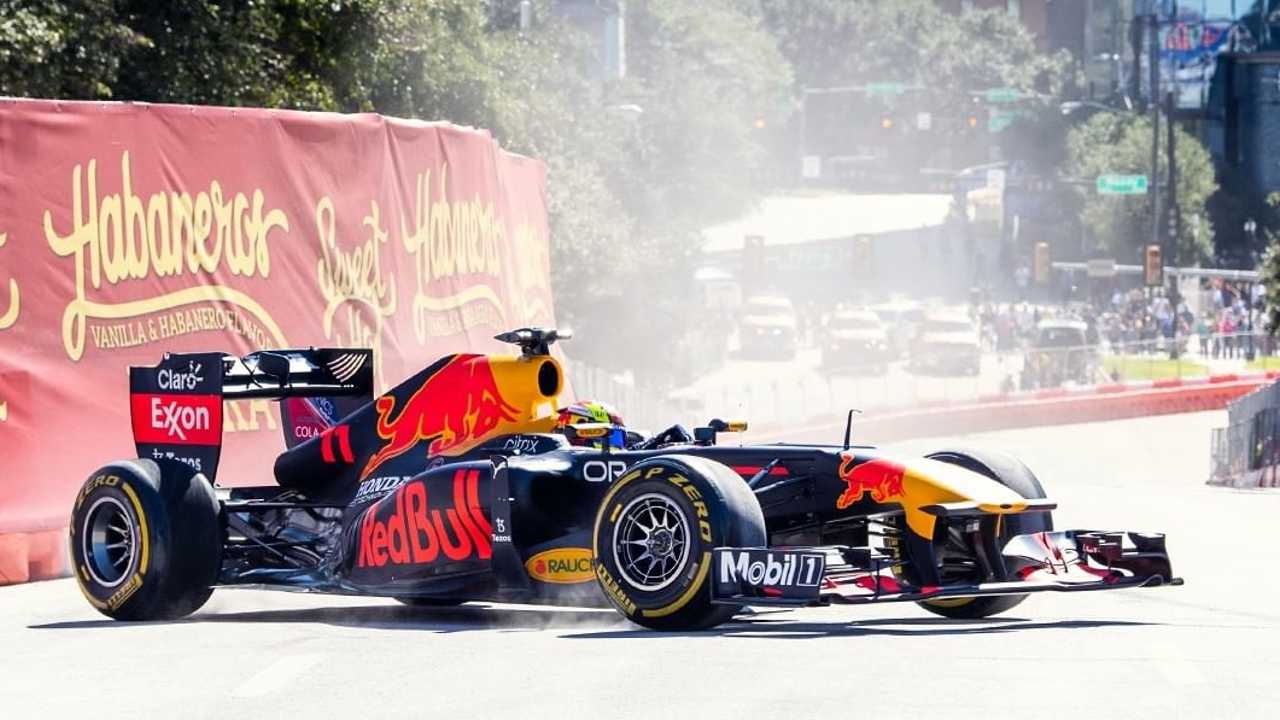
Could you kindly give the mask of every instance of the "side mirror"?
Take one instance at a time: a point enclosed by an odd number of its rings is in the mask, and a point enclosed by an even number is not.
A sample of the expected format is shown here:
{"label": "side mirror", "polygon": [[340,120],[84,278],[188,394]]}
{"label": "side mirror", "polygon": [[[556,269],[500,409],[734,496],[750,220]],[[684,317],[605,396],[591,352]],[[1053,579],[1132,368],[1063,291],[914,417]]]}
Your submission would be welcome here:
{"label": "side mirror", "polygon": [[727,432],[745,432],[748,428],[748,423],[744,421],[727,421],[717,418],[708,422],[707,426],[695,428],[694,437],[696,443],[702,445],[715,445],[718,433]]}

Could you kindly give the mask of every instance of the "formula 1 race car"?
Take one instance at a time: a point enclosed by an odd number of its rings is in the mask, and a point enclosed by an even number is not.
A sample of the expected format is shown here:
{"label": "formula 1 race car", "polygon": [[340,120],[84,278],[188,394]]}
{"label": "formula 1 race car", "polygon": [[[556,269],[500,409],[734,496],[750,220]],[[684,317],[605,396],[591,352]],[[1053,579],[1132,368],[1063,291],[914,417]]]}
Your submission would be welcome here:
{"label": "formula 1 race car", "polygon": [[[898,457],[871,447],[844,445],[721,445],[720,435],[745,429],[742,423],[714,420],[689,432],[678,424],[648,438],[613,424],[589,423],[551,432],[564,382],[560,364],[549,352],[556,330],[524,329],[497,336],[522,348],[518,356],[459,354],[447,356],[374,399],[371,351],[346,349],[260,351],[241,358],[219,354],[171,354],[156,366],[131,369],[132,423],[139,459],[111,463],[92,473],[75,500],[70,531],[76,578],[90,604],[121,621],[176,618],[198,610],[216,586],[249,586],[390,597],[412,605],[445,605],[477,600],[612,606],[639,625],[666,630],[709,629],[750,605],[792,606],[910,601],[949,618],[980,618],[1012,608],[1031,592],[1100,590],[1182,583],[1173,576],[1162,534],[1054,529],[1041,485],[1023,463],[998,453],[944,450],[922,457]],[[287,449],[274,460],[274,482],[215,492],[224,398],[279,398]]]}

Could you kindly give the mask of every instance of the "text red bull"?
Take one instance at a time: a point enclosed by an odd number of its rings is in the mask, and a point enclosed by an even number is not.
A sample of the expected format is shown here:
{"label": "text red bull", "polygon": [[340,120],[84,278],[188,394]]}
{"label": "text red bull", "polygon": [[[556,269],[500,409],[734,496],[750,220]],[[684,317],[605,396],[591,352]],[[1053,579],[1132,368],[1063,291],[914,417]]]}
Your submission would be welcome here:
{"label": "text red bull", "polygon": [[837,509],[845,509],[862,500],[865,494],[869,492],[876,503],[885,503],[892,499],[902,497],[904,493],[903,484],[905,469],[901,464],[885,459],[872,459],[858,464],[855,456],[849,453],[842,453],[842,459],[839,469],[839,476],[847,483],[847,488],[838,498],[836,503]]}
{"label": "text red bull", "polygon": [[361,479],[367,477],[384,462],[410,451],[422,441],[428,441],[427,456],[437,455],[455,449],[465,449],[493,433],[502,422],[515,422],[517,409],[505,401],[499,389],[489,360],[483,356],[459,355],[425,380],[419,389],[396,411],[396,398],[392,395],[381,396],[374,405],[378,415],[376,426],[377,435],[388,442],[372,455],[361,474]]}

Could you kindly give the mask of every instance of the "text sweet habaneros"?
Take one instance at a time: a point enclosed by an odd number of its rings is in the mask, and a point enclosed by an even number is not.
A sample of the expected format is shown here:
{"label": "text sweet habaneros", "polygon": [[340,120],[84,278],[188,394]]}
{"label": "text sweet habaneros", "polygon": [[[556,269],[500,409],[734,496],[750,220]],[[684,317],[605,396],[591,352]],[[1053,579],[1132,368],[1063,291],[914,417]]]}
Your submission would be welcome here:
{"label": "text sweet habaneros", "polygon": [[[75,165],[71,173],[71,231],[58,230],[63,221],[46,208],[43,213],[44,240],[57,256],[74,258],[75,294],[63,313],[62,340],[69,359],[79,362],[85,351],[86,329],[99,350],[145,344],[200,331],[229,331],[244,337],[255,347],[290,345],[269,312],[249,294],[228,285],[207,282],[221,270],[237,278],[270,278],[272,233],[288,233],[293,225],[284,209],[272,207],[262,189],[228,193],[216,179],[194,195],[182,189],[137,195],[128,150],[120,155],[120,193],[98,193],[97,159]],[[544,234],[524,219],[517,221],[511,259],[515,271],[512,308],[524,316],[512,319],[489,283],[473,281],[455,296],[435,296],[428,290],[433,282],[464,275],[502,280],[506,224],[478,194],[468,200],[447,200],[449,166],[443,165],[433,189],[431,171],[417,174],[412,219],[401,218],[401,244],[413,259],[416,287],[413,304],[415,334],[421,344],[436,335],[463,330],[481,322],[502,326],[550,314],[545,301],[549,258]],[[395,279],[383,271],[379,248],[389,241],[376,200],[361,221],[368,235],[349,251],[339,247],[332,199],[324,195],[316,204],[317,284],[325,305],[321,320],[326,339],[340,345],[381,348],[385,320],[396,313]],[[138,300],[110,303],[90,293],[138,281],[188,275],[197,278],[191,287]],[[257,430],[259,414],[273,431],[275,424],[266,402],[248,401],[248,412],[229,401],[227,431]],[[20,283],[15,274],[8,282],[9,302],[0,317],[0,332],[14,327],[20,319]],[[8,419],[8,401],[0,397],[0,423]],[[448,317],[447,324],[431,317],[432,312]],[[0,249],[6,244],[8,233],[0,233]],[[374,369],[380,386],[383,382],[380,366]]]}

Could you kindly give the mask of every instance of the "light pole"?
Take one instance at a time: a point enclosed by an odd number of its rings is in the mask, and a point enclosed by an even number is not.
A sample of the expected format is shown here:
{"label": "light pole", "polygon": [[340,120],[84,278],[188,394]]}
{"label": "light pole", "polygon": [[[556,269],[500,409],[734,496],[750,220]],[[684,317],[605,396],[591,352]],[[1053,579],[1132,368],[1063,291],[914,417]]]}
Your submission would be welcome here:
{"label": "light pole", "polygon": [[[1245,297],[1246,323],[1248,335],[1248,344],[1246,354],[1246,360],[1251,361],[1254,357],[1253,334],[1253,287],[1251,282],[1245,285]],[[1250,252],[1251,256],[1256,245],[1257,222],[1252,218],[1248,218],[1245,222],[1243,228],[1245,232],[1249,237]]]}

